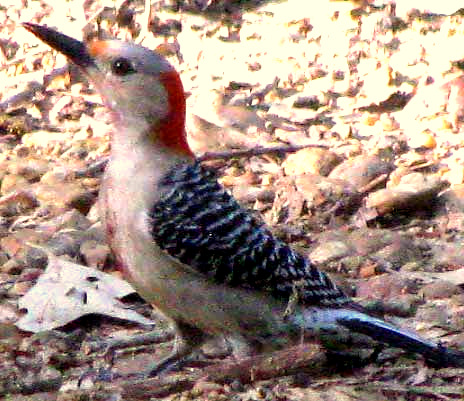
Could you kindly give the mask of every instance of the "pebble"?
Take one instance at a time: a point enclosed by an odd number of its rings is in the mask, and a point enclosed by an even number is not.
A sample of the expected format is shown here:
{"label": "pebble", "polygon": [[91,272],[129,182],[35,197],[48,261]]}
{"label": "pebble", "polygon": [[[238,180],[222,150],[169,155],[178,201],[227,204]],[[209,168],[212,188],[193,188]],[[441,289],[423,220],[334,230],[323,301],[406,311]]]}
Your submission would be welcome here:
{"label": "pebble", "polygon": [[29,158],[27,159],[23,158],[19,158],[16,160],[11,162],[8,166],[8,171],[10,174],[23,176],[25,178],[30,182],[38,181],[43,174],[49,170],[49,164],[46,160]]}
{"label": "pebble", "polygon": [[46,267],[48,263],[48,257],[44,250],[37,248],[33,247],[29,247],[27,251],[26,256],[26,262],[27,266],[31,268],[44,270]]}
{"label": "pebble", "polygon": [[411,134],[409,137],[407,142],[410,147],[414,149],[424,148],[428,149],[432,149],[436,147],[437,143],[433,135],[429,130],[425,130],[416,134]]}
{"label": "pebble", "polygon": [[6,174],[3,178],[1,182],[0,192],[3,196],[16,190],[18,190],[28,186],[29,182],[24,176],[15,174]]}
{"label": "pebble", "polygon": [[94,240],[88,240],[83,242],[80,248],[80,252],[87,266],[98,268],[102,268],[105,264],[109,257],[111,253],[109,246],[105,244],[100,243]]}
{"label": "pebble", "polygon": [[392,211],[409,210],[417,209],[427,207],[448,184],[439,177],[434,175],[425,175],[417,172],[402,176],[399,184],[395,187],[382,189],[370,194],[366,200],[366,207],[375,209],[379,215],[383,215]]}
{"label": "pebble", "polygon": [[78,256],[82,242],[85,241],[86,237],[85,233],[81,231],[68,229],[63,229],[65,230],[59,232],[50,239],[46,245],[53,254],[57,256],[63,255],[67,255],[74,259],[77,255]]}
{"label": "pebble", "polygon": [[56,185],[48,185],[40,183],[35,189],[35,191],[37,198],[40,202],[50,206],[55,209],[63,211],[75,208],[85,215],[96,200],[96,193],[88,189],[77,180],[73,182],[65,182],[58,186]]}
{"label": "pebble", "polygon": [[367,280],[358,282],[357,285],[356,296],[365,299],[376,299],[393,300],[405,294],[413,294],[418,290],[418,285],[415,280],[411,278],[406,274],[384,274],[377,276],[375,276]]}
{"label": "pebble", "polygon": [[24,267],[24,264],[22,263],[18,260],[14,258],[12,258],[7,261],[1,265],[0,270],[2,272],[8,274],[15,275],[19,275]]}
{"label": "pebble", "polygon": [[209,396],[213,395],[213,393],[219,394],[224,393],[224,386],[218,383],[210,382],[202,380],[198,380],[195,384],[191,391],[195,394],[201,395],[204,396]]}
{"label": "pebble", "polygon": [[65,229],[87,230],[93,223],[84,215],[76,209],[72,209],[60,215],[51,220],[50,223],[52,225],[58,230]]}
{"label": "pebble", "polygon": [[309,255],[310,260],[314,261],[314,262],[319,264],[326,263],[332,260],[341,258],[346,256],[350,254],[351,249],[345,242],[341,241],[332,241],[321,244],[312,251]]}
{"label": "pebble", "polygon": [[454,295],[462,294],[464,291],[458,286],[448,281],[442,280],[438,280],[434,282],[426,285],[421,288],[420,293],[425,299],[450,299]]}
{"label": "pebble", "polygon": [[11,296],[15,296],[13,297],[21,296],[25,295],[30,289],[34,284],[35,283],[24,281],[16,281],[15,283],[8,292],[10,297]]}
{"label": "pebble", "polygon": [[306,148],[289,155],[282,164],[286,176],[299,175],[307,173],[316,174],[324,176],[327,176],[334,167],[341,162],[341,158],[335,153],[326,149],[316,148]]}
{"label": "pebble", "polygon": [[394,167],[392,163],[383,159],[376,155],[363,155],[365,154],[353,157],[336,166],[329,175],[329,178],[335,178],[345,180],[358,189],[366,185],[379,176],[383,174],[388,174]]}

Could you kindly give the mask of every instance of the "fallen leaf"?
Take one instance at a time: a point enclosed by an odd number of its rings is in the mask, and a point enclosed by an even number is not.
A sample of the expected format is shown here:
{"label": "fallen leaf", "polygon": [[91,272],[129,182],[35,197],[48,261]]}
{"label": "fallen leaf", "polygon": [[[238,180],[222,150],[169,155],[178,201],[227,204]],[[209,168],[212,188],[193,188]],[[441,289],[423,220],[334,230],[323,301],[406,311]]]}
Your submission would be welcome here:
{"label": "fallen leaf", "polygon": [[37,332],[53,329],[64,325],[88,314],[101,314],[120,319],[132,321],[142,324],[151,325],[152,321],[129,309],[122,303],[118,299],[135,292],[129,283],[110,275],[91,268],[76,264],[56,257],[48,253],[49,262],[46,270],[39,278],[35,286],[30,289],[18,302],[19,308],[27,310],[27,314],[22,317],[16,322],[16,326],[24,331]]}

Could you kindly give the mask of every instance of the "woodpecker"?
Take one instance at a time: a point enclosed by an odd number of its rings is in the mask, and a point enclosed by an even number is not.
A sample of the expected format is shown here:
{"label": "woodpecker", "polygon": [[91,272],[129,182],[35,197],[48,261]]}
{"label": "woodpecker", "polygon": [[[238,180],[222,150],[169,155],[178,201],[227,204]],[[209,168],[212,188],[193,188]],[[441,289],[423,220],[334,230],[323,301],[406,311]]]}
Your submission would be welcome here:
{"label": "woodpecker", "polygon": [[325,328],[343,328],[367,335],[378,341],[422,355],[436,366],[464,366],[464,352],[450,349],[422,338],[368,314],[306,258],[275,237],[267,227],[250,212],[241,207],[233,197],[217,183],[215,174],[197,162],[187,143],[185,133],[185,100],[183,88],[179,75],[166,59],[144,47],[116,40],[97,40],[86,44],[44,26],[25,22],[24,27],[79,66],[102,96],[114,119],[114,128],[111,140],[111,155],[102,181],[99,203],[102,221],[120,268],[124,275],[144,299],[170,318],[176,331],[176,340],[173,352],[157,364],[154,374],[165,372],[189,356],[210,338],[224,337],[237,346],[238,352],[258,352],[275,349],[294,343]]}

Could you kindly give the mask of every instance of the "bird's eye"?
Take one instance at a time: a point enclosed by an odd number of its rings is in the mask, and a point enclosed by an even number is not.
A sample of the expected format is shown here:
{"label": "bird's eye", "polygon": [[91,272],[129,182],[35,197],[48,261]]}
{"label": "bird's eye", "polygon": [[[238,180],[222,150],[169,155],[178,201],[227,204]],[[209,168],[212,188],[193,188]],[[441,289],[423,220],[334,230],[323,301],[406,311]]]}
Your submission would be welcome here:
{"label": "bird's eye", "polygon": [[135,72],[135,70],[133,66],[130,61],[124,58],[118,58],[113,62],[111,67],[112,71],[115,75],[123,76]]}

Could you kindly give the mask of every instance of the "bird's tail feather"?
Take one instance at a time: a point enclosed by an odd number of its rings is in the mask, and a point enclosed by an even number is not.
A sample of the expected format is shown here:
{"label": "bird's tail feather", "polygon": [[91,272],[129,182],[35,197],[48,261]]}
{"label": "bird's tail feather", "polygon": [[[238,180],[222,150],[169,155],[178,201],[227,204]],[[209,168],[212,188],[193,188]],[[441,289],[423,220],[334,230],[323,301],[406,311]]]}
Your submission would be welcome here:
{"label": "bird's tail feather", "polygon": [[394,347],[401,348],[408,351],[420,354],[429,362],[438,367],[464,367],[464,352],[447,348],[445,346],[427,340],[405,330],[400,329],[382,320],[371,317],[367,315],[355,312],[352,316],[347,315],[337,319],[338,323],[352,331],[367,335],[377,341],[382,342]]}
{"label": "bird's tail feather", "polygon": [[355,308],[350,307],[348,308],[322,308],[316,307],[303,309],[301,314],[295,314],[294,323],[309,331],[320,328],[324,328],[340,326],[344,327],[353,332],[364,334],[375,340],[389,345],[393,347],[401,348],[407,351],[421,354],[425,359],[436,367],[464,367],[464,352],[450,349],[438,343],[434,343],[406,330],[401,329],[378,318],[369,315],[365,313],[360,305],[354,304]]}

